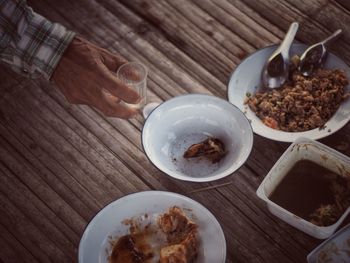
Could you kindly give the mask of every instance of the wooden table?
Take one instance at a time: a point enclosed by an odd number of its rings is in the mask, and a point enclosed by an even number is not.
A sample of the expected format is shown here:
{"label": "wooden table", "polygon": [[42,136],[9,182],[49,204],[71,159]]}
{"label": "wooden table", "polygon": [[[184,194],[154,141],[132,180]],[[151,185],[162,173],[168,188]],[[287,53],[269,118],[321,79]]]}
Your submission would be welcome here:
{"label": "wooden table", "polygon": [[[227,244],[227,262],[284,262],[306,262],[306,255],[321,242],[293,228],[270,214],[264,204],[257,198],[255,191],[267,173],[288,145],[272,141],[255,135],[252,153],[244,166],[232,175],[222,180],[203,184],[183,182],[169,178],[153,166],[143,152],[140,137],[143,121],[141,116],[128,121],[105,117],[95,110],[87,106],[70,105],[53,85],[42,80],[30,80],[22,78],[1,65],[0,75],[0,262],[77,262],[77,253],[80,238],[87,224],[98,211],[112,201],[131,193],[147,190],[166,190],[186,195],[203,204],[217,217],[225,233]],[[73,0],[33,0],[28,3],[39,13],[74,30],[90,40],[112,51],[118,52],[129,60],[137,60],[146,64],[150,70],[148,86],[150,101],[164,101],[178,95],[189,93],[206,93],[227,99],[227,85],[230,74],[244,57],[257,49],[280,41],[292,20],[300,23],[297,40],[309,44],[316,42],[338,28],[344,29],[344,36],[332,46],[332,51],[350,63],[350,4],[345,0],[314,0],[310,1],[294,0],[174,0]],[[337,133],[320,141],[349,155],[350,128],[349,124]],[[205,191],[190,192],[205,187],[219,185],[227,182],[232,184]]]}

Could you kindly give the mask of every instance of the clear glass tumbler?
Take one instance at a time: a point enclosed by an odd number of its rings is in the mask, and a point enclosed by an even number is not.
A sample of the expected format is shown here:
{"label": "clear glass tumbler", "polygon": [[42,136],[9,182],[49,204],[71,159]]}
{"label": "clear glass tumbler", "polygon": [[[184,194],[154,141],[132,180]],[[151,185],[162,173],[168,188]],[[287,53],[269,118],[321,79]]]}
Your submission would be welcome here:
{"label": "clear glass tumbler", "polygon": [[147,101],[147,80],[148,70],[146,66],[139,62],[128,62],[119,67],[117,72],[117,76],[120,80],[120,81],[136,91],[141,98],[139,103],[135,104],[124,103],[129,107],[136,109],[142,109],[146,105]]}

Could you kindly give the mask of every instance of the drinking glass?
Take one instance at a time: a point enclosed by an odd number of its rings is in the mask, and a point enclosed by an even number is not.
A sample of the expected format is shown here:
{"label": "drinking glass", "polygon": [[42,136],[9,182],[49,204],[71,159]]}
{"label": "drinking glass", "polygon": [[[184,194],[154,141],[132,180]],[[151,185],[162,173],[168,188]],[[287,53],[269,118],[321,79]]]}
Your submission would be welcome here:
{"label": "drinking glass", "polygon": [[147,97],[147,80],[148,70],[146,66],[139,62],[128,62],[119,67],[117,72],[117,76],[122,83],[128,86],[137,92],[140,97],[139,103],[135,104],[131,104],[122,102],[129,107],[136,109],[142,109],[146,105]]}

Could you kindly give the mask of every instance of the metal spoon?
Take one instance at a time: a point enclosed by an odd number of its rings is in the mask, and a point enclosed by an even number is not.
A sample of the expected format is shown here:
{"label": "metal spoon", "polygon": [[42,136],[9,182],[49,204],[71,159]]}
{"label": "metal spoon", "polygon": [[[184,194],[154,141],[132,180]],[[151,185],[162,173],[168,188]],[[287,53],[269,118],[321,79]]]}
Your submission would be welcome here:
{"label": "metal spoon", "polygon": [[273,89],[281,86],[285,83],[288,78],[289,72],[289,53],[290,47],[295,37],[299,25],[297,22],[293,22],[290,26],[286,35],[284,39],[278,48],[277,48],[266,62],[262,71],[262,82],[263,86],[260,89],[260,91],[264,89],[269,88]]}
{"label": "metal spoon", "polygon": [[298,69],[304,76],[309,76],[312,74],[313,70],[322,66],[327,57],[328,53],[326,45],[330,43],[331,41],[335,39],[342,33],[341,29],[336,30],[333,34],[322,41],[311,46],[307,49],[306,49],[302,55],[301,55],[299,64]]}

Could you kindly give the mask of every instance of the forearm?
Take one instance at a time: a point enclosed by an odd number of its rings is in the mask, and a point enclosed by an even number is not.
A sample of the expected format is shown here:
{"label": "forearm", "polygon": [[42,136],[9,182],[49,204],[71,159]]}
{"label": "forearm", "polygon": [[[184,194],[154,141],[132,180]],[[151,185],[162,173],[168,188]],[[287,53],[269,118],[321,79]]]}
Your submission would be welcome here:
{"label": "forearm", "polygon": [[73,32],[67,30],[62,26],[56,23],[53,23],[36,13],[26,5],[26,0],[0,0],[0,60],[5,63],[10,65],[14,70],[30,77],[41,75],[49,80],[62,55],[74,36]]}

